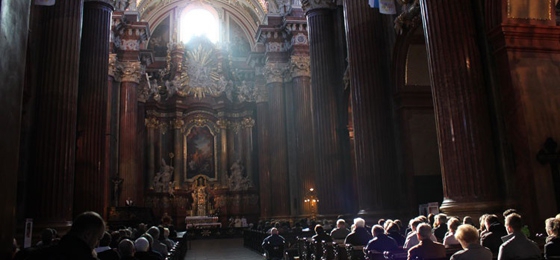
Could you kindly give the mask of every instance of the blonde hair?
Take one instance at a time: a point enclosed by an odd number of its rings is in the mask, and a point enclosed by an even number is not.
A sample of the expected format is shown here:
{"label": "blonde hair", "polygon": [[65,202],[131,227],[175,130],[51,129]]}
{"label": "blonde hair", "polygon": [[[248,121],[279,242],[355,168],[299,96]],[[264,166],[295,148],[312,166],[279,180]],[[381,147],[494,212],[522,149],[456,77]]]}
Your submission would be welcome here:
{"label": "blonde hair", "polygon": [[464,242],[468,244],[478,243],[477,242],[479,237],[478,232],[478,230],[472,226],[467,224],[463,224],[458,227],[454,235],[456,239]]}

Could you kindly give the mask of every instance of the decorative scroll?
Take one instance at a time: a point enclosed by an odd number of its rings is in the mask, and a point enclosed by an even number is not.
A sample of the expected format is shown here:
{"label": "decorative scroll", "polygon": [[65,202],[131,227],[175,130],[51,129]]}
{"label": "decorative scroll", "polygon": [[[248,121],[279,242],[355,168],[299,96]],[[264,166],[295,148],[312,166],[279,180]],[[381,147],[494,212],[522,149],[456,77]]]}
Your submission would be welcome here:
{"label": "decorative scroll", "polygon": [[311,77],[310,66],[310,57],[308,56],[293,56],[291,57],[290,66],[290,73],[292,78],[299,77]]}
{"label": "decorative scroll", "polygon": [[301,4],[302,8],[306,13],[310,11],[315,9],[328,8],[333,8],[336,6],[335,5],[332,0],[301,0]]}
{"label": "decorative scroll", "polygon": [[263,73],[266,78],[267,84],[272,83],[284,82],[283,81],[283,77],[287,67],[288,66],[284,63],[267,63],[263,69]]}

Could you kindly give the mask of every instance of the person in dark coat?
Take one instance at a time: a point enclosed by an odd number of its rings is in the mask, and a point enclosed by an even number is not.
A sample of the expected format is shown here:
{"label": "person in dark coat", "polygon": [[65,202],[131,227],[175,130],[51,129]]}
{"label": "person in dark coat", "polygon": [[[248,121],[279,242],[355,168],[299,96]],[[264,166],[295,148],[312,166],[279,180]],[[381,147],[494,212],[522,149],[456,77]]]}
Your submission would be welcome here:
{"label": "person in dark coat", "polygon": [[118,251],[121,257],[120,259],[123,260],[138,260],[138,258],[134,257],[135,251],[135,247],[134,242],[128,239],[123,239],[118,245]]}
{"label": "person in dark coat", "polygon": [[433,233],[436,238],[437,238],[438,242],[443,242],[445,235],[448,231],[447,222],[447,215],[440,213],[435,216],[435,221],[433,225]]}
{"label": "person in dark coat", "polygon": [[384,230],[382,226],[380,225],[375,225],[372,229],[373,238],[369,241],[367,245],[365,250],[370,251],[374,250],[381,253],[387,251],[392,251],[397,249],[398,247],[397,242],[392,238],[384,234]]}
{"label": "person in dark coat", "polygon": [[365,220],[361,218],[358,218],[354,219],[354,226],[351,233],[347,236],[344,243],[346,244],[350,244],[354,246],[365,246],[373,237],[365,227]]}
{"label": "person in dark coat", "polygon": [[546,242],[544,246],[544,255],[545,259],[551,259],[551,257],[560,257],[560,239],[558,236],[560,228],[560,220],[556,218],[550,218],[545,221],[545,228],[548,235]]}
{"label": "person in dark coat", "polygon": [[43,250],[37,250],[30,256],[29,260],[44,259],[54,260],[55,259],[67,259],[94,260],[98,259],[94,254],[94,249],[97,245],[99,240],[103,237],[105,230],[105,224],[103,219],[97,212],[84,212],[75,219],[70,230],[60,241],[58,245],[46,248]]}
{"label": "person in dark coat", "polygon": [[322,242],[320,241],[332,242],[333,240],[331,236],[325,232],[323,227],[320,225],[316,225],[315,228],[316,235],[312,236],[312,240]]}
{"label": "person in dark coat", "polygon": [[276,227],[272,227],[270,231],[271,235],[265,238],[262,243],[262,247],[265,251],[267,256],[267,259],[282,259],[283,255],[285,240],[279,233],[278,229]]}
{"label": "person in dark coat", "polygon": [[505,226],[500,223],[497,216],[492,214],[486,216],[485,223],[485,228],[486,232],[481,236],[480,241],[481,245],[488,248],[492,252],[495,257],[497,257],[500,245],[503,244],[502,237],[507,235],[507,230],[506,232]]}
{"label": "person in dark coat", "polygon": [[109,246],[111,242],[111,235],[107,232],[105,232],[103,238],[99,241],[99,245],[96,249],[95,247],[95,252],[97,253],[97,257],[101,260],[119,260],[120,256],[118,252],[114,250]]}
{"label": "person in dark coat", "polygon": [[400,231],[399,226],[394,222],[392,222],[387,225],[386,230],[387,236],[392,237],[390,238],[394,239],[398,246],[403,246],[405,241],[405,238]]}

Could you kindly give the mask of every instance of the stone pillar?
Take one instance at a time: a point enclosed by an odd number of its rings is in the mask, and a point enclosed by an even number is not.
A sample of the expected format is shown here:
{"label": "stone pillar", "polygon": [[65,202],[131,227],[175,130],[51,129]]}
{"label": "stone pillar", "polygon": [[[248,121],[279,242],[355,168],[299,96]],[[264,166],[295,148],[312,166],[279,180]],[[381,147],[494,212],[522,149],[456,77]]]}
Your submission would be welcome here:
{"label": "stone pillar", "polygon": [[[269,139],[270,135],[268,127],[268,116],[269,112],[268,105],[268,96],[266,82],[262,74],[258,74],[255,78],[256,100],[256,122],[257,132],[258,154],[259,185],[260,189],[259,193],[260,201],[260,214],[262,219],[270,218],[272,215],[272,202],[271,189],[268,187],[273,187],[271,182],[270,169],[270,150],[269,148],[270,144]],[[256,70],[260,71],[261,69],[257,67]]]}
{"label": "stone pillar", "polygon": [[346,23],[346,37],[348,48],[349,78],[351,87],[352,117],[354,136],[355,161],[358,208],[365,211],[368,215],[390,216],[387,210],[396,209],[399,205],[396,194],[400,194],[398,176],[396,170],[396,154],[394,142],[392,112],[389,72],[385,53],[389,51],[385,45],[386,39],[383,34],[385,25],[378,9],[369,8],[367,1],[360,1],[344,0],[344,11]]}
{"label": "stone pillar", "polygon": [[145,123],[148,133],[147,137],[148,147],[148,172],[147,170],[148,178],[148,185],[145,185],[150,189],[154,189],[153,182],[156,171],[155,164],[156,160],[155,154],[156,130],[159,126],[159,122],[157,118],[153,116],[151,116],[145,119]]}
{"label": "stone pillar", "polygon": [[420,5],[428,54],[428,58],[435,110],[444,195],[444,200],[441,208],[444,212],[454,215],[476,214],[486,212],[491,212],[500,207],[500,189],[497,182],[496,168],[494,164],[493,146],[488,107],[488,99],[483,76],[481,57],[475,36],[474,17],[470,0],[447,1],[443,0],[421,0]]}
{"label": "stone pillar", "polygon": [[179,117],[171,121],[174,131],[174,152],[175,154],[173,159],[174,175],[173,173],[174,188],[179,190],[181,181],[181,174],[183,167],[183,141],[182,139],[183,135],[182,133],[185,122],[180,118],[183,113],[179,112],[177,116]]}
{"label": "stone pillar", "polygon": [[[106,182],[110,185],[114,185],[112,181],[118,179],[117,173],[118,165],[118,137],[119,107],[119,96],[120,74],[119,69],[118,71],[117,55],[112,52],[109,56],[108,79],[107,105],[105,129],[105,174],[111,180]],[[112,206],[118,206],[118,200],[120,188],[119,184],[118,189],[115,193],[114,186],[110,198]]]}
{"label": "stone pillar", "polygon": [[139,61],[124,61],[120,63],[122,71],[122,80],[120,88],[120,95],[119,146],[119,177],[123,179],[121,195],[119,199],[119,205],[124,205],[124,200],[130,197],[134,201],[137,206],[142,206],[143,197],[140,195],[143,193],[142,176],[137,172],[139,159],[138,156],[138,150],[142,148],[138,146],[137,138],[138,104],[137,90],[142,72],[142,67]]}
{"label": "stone pillar", "polygon": [[28,46],[30,7],[31,1],[2,1],[2,12],[0,16],[0,22],[3,28],[0,32],[0,48],[3,52],[3,56],[0,62],[0,81],[3,85],[0,91],[0,102],[3,107],[3,112],[0,116],[1,127],[0,134],[3,138],[0,142],[0,162],[2,174],[2,182],[0,182],[0,189],[2,193],[0,201],[0,208],[2,212],[0,216],[0,229],[3,233],[0,237],[0,259],[12,259],[12,241],[15,236],[17,226],[16,207],[19,207],[17,198],[18,188],[18,176],[23,170],[20,164],[20,159],[25,157],[19,153],[25,150],[22,140],[25,136],[21,131],[25,129],[22,118],[23,92],[26,77],[26,59]]}
{"label": "stone pillar", "polygon": [[111,15],[114,7],[106,1],[94,0],[85,0],[82,26],[84,33],[82,37],[80,57],[80,71],[78,95],[78,120],[77,131],[75,189],[74,197],[76,201],[74,205],[74,215],[79,214],[87,210],[91,210],[101,213],[105,211],[106,205],[109,205],[109,176],[105,166],[108,162],[105,156],[105,140],[108,94],[108,85],[107,76],[109,61],[109,43]]}
{"label": "stone pillar", "polygon": [[36,61],[38,74],[36,89],[37,99],[33,140],[30,171],[28,177],[30,185],[27,196],[27,216],[34,218],[35,226],[40,229],[48,226],[58,228],[69,226],[73,216],[75,160],[78,88],[79,76],[80,44],[81,37],[83,0],[59,0],[56,5],[49,7],[36,7],[41,20],[35,29],[42,32],[40,60]]}
{"label": "stone pillar", "polygon": [[331,1],[316,1],[302,0],[302,7],[306,12],[308,24],[311,74],[313,78],[311,84],[311,92],[313,116],[312,120],[314,136],[314,161],[316,176],[316,189],[320,202],[318,208],[318,214],[339,214],[346,211],[346,206],[343,197],[337,192],[344,181],[342,174],[341,149],[341,141],[337,131],[339,125],[338,121],[337,86],[334,82],[338,81],[336,77],[337,66],[333,53],[336,53],[336,47],[334,43],[335,35],[333,26],[334,22],[333,5]]}
{"label": "stone pillar", "polygon": [[305,212],[304,198],[305,192],[312,188],[316,189],[316,180],[315,165],[309,162],[309,158],[314,154],[313,141],[313,130],[312,125],[308,122],[312,122],[311,90],[310,60],[308,55],[303,56],[291,56],[289,72],[292,78],[292,85],[291,89],[293,98],[294,144],[294,151],[296,160],[297,176],[299,181],[298,185],[300,212],[309,214],[311,212]]}
{"label": "stone pillar", "polygon": [[228,142],[227,144],[228,137],[228,133],[227,128],[228,124],[227,120],[223,119],[219,119],[216,123],[220,129],[220,144],[221,142],[220,150],[221,148],[220,155],[220,168],[222,171],[220,175],[218,176],[224,176],[221,178],[221,185],[225,187],[229,186],[228,185],[227,179],[224,177],[227,177],[227,172],[229,168],[228,165]]}
{"label": "stone pillar", "polygon": [[[286,67],[286,63],[274,62],[267,62],[263,72],[267,82],[269,115],[268,117],[270,136],[270,155],[272,159],[270,162],[270,172],[271,182],[274,186],[271,190],[273,198],[289,198],[289,185],[287,157],[286,115],[285,101],[283,83],[283,78]],[[272,205],[272,216],[279,217],[290,216],[290,199],[278,199]]]}
{"label": "stone pillar", "polygon": [[254,154],[253,133],[253,129],[255,125],[255,120],[250,117],[245,117],[242,122],[242,139],[245,143],[243,147],[244,149],[242,153],[245,156],[244,161],[245,173],[248,179],[253,180],[253,158]]}

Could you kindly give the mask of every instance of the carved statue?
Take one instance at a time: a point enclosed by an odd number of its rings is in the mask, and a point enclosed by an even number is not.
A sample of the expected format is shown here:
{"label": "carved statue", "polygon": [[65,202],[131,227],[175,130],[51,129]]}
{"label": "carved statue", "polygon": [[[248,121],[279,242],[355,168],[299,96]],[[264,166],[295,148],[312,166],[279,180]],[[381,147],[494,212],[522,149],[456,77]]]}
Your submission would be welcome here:
{"label": "carved statue", "polygon": [[228,180],[229,182],[229,188],[233,191],[246,190],[252,186],[251,182],[249,178],[245,176],[243,176],[244,168],[240,160],[238,160],[234,162],[230,168],[231,174]]}
{"label": "carved statue", "polygon": [[120,190],[120,185],[123,181],[123,179],[118,177],[116,177],[112,179],[113,185],[113,197],[115,202],[115,206],[118,206],[118,202],[120,194],[121,188]]}
{"label": "carved statue", "polygon": [[156,192],[164,192],[166,188],[171,181],[171,179],[173,175],[174,167],[167,165],[164,159],[162,159],[162,166],[160,172],[156,173],[153,180],[154,188]]}

